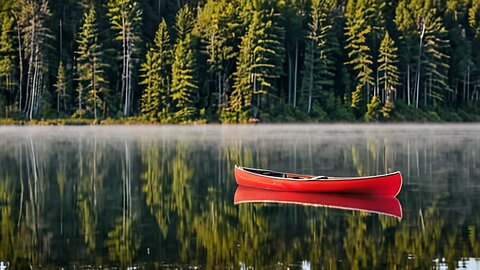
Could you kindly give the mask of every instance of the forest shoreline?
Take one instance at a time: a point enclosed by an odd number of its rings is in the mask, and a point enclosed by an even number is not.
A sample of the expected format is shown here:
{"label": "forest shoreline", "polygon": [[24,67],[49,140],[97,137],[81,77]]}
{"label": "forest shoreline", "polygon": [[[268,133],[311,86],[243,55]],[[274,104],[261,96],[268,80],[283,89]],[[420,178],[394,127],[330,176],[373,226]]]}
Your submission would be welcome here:
{"label": "forest shoreline", "polygon": [[203,120],[177,123],[171,122],[167,122],[149,121],[141,117],[119,118],[97,119],[60,118],[48,119],[36,119],[30,120],[7,118],[0,118],[0,127],[3,126],[78,126],[99,125],[103,126],[124,125],[148,125],[152,126],[175,125],[179,126],[184,125],[228,125],[232,124],[236,125],[251,124],[382,124],[430,124],[441,124],[480,123],[480,115],[473,115],[474,117],[470,119],[453,119],[431,118],[423,118],[414,120],[394,119],[379,121],[353,120],[305,120],[283,121],[279,120],[267,121],[259,121],[255,119],[248,122],[240,123],[223,123],[219,121],[209,121]]}
{"label": "forest shoreline", "polygon": [[338,123],[352,123],[356,124],[379,123],[418,123],[422,124],[427,123],[480,123],[480,108],[475,106],[462,107],[453,109],[444,107],[418,108],[418,109],[399,102],[395,108],[391,111],[389,118],[372,119],[367,117],[353,118],[347,113],[341,117],[334,117],[338,115],[325,114],[315,117],[308,116],[297,110],[284,110],[276,114],[276,117],[269,117],[269,115],[262,114],[257,118],[250,118],[241,122],[236,122],[222,121],[223,119],[206,116],[195,120],[181,121],[177,121],[171,118],[167,120],[163,120],[156,118],[150,118],[143,115],[139,115],[128,117],[110,117],[104,118],[70,117],[66,115],[58,117],[47,116],[47,115],[29,120],[24,118],[17,114],[10,117],[0,118],[0,125],[16,125],[21,126],[34,125],[38,126],[55,125],[71,126],[92,125],[188,125],[211,124],[283,124],[317,123],[319,124]]}
{"label": "forest shoreline", "polygon": [[302,122],[391,122],[448,122],[480,121],[480,53],[474,48],[480,41],[480,3],[473,1],[439,1],[415,0],[387,1],[323,0],[289,1],[261,0],[255,1],[227,0],[157,1],[116,0],[98,1],[0,0],[0,118],[12,118],[1,122],[24,124],[53,123],[76,124],[91,123],[91,118],[96,123],[218,123],[246,123],[258,121],[263,123]]}

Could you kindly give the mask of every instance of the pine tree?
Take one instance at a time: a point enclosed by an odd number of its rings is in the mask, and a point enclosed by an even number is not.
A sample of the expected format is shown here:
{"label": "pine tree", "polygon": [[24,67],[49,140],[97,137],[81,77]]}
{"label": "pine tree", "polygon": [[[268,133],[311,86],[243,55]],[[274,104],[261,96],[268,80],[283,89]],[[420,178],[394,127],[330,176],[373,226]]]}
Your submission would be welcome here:
{"label": "pine tree", "polygon": [[307,38],[306,45],[305,60],[303,72],[303,81],[302,86],[303,92],[303,99],[307,98],[307,113],[311,112],[314,100],[321,98],[326,98],[327,94],[333,85],[334,68],[334,52],[338,47],[338,42],[334,36],[333,29],[334,18],[333,14],[336,8],[336,1],[332,0],[312,0],[311,19],[308,25],[309,29],[309,33]]}
{"label": "pine tree", "polygon": [[[472,60],[473,64],[471,77],[473,77],[468,81],[471,81],[472,86],[472,90],[471,99],[476,101],[480,101],[480,53],[478,49],[476,50],[472,50]],[[480,0],[472,0],[472,5],[468,11],[468,23],[471,28],[474,32],[474,36],[472,38],[472,45],[480,43]]]}
{"label": "pine tree", "polygon": [[308,17],[306,16],[308,12],[310,3],[302,1],[292,0],[290,1],[285,1],[285,4],[281,10],[284,21],[283,22],[285,26],[285,38],[285,48],[287,59],[287,79],[288,86],[286,95],[287,103],[295,107],[297,106],[297,97],[299,96],[298,89],[299,85],[298,81],[299,77],[299,69],[302,65],[299,62],[301,55],[301,47],[304,42],[306,34],[304,27]]}
{"label": "pine tree", "polygon": [[401,35],[401,39],[406,43],[410,45],[410,50],[406,51],[408,55],[407,60],[413,71],[411,77],[408,69],[407,76],[407,98],[410,104],[410,95],[413,103],[417,109],[420,103],[420,99],[423,98],[424,106],[428,104],[429,98],[435,102],[443,100],[445,93],[451,91],[448,82],[449,57],[446,53],[449,48],[449,43],[446,37],[446,30],[434,4],[427,0],[410,1],[402,0],[398,5],[396,12],[397,16],[396,23]]}
{"label": "pine tree", "polygon": [[399,33],[399,59],[401,71],[401,81],[403,85],[403,98],[410,107],[413,102],[414,76],[414,67],[416,64],[415,60],[415,55],[418,51],[418,43],[416,39],[416,34],[414,30],[415,26],[414,18],[412,12],[408,6],[408,2],[405,0],[401,0],[398,4],[395,10],[395,18],[394,22]]}
{"label": "pine tree", "polygon": [[[226,106],[226,95],[229,90],[228,80],[231,75],[235,65],[235,58],[237,54],[236,45],[239,41],[238,35],[235,34],[239,32],[241,23],[238,11],[238,1],[214,0],[208,0],[206,4],[198,11],[197,22],[194,30],[200,38],[202,47],[202,51],[206,56],[208,77],[207,81],[208,85],[213,84],[215,89],[208,87],[206,107],[215,110],[219,112],[222,108]],[[214,110],[209,113],[214,113]]]}
{"label": "pine tree", "polygon": [[63,105],[63,111],[66,112],[67,108],[67,100],[68,96],[66,91],[67,89],[67,79],[65,70],[65,66],[61,60],[59,63],[57,75],[57,80],[54,86],[56,91],[57,97],[57,114],[60,114],[60,109],[62,103]]}
{"label": "pine tree", "polygon": [[350,60],[346,64],[353,65],[353,70],[358,73],[356,76],[357,80],[355,90],[352,94],[352,100],[351,107],[359,109],[363,99],[362,96],[365,87],[367,91],[367,99],[369,96],[369,89],[374,86],[373,69],[373,58],[369,44],[367,42],[372,31],[373,26],[369,23],[373,14],[371,11],[373,7],[368,5],[368,1],[362,1],[350,0],[347,2],[346,13],[346,21],[345,34],[347,38],[347,44],[345,48],[348,50],[348,56]]}
{"label": "pine tree", "polygon": [[169,111],[170,99],[169,95],[171,79],[171,53],[170,38],[165,20],[162,20],[156,33],[153,46],[147,51],[146,60],[141,67],[141,76],[144,80],[139,83],[145,86],[141,101],[141,111],[147,119],[152,119],[166,120],[169,116]]}
{"label": "pine tree", "polygon": [[253,59],[252,65],[253,97],[254,101],[259,112],[268,112],[270,108],[268,106],[275,105],[269,100],[273,97],[274,99],[278,98],[277,88],[275,84],[277,79],[279,79],[283,72],[283,66],[285,50],[284,46],[285,30],[281,22],[278,2],[271,0],[260,0],[254,3],[253,18],[250,28],[255,32],[254,46],[251,52]]}
{"label": "pine tree", "polygon": [[398,49],[395,45],[394,40],[390,38],[388,31],[386,31],[383,39],[380,46],[378,61],[379,67],[378,66],[379,78],[379,85],[381,97],[379,97],[384,104],[382,111],[385,118],[388,118],[391,109],[393,104],[393,99],[392,95],[399,83],[399,76],[397,64],[398,64],[397,53]]}
{"label": "pine tree", "polygon": [[466,2],[462,0],[448,0],[446,4],[447,8],[444,21],[448,32],[451,47],[451,51],[449,51],[450,59],[450,63],[449,76],[451,88],[453,92],[451,95],[447,94],[447,97],[452,97],[448,100],[450,104],[458,104],[458,94],[462,93],[463,102],[468,102],[471,91],[472,73],[474,66],[472,47],[472,37],[466,33],[470,32],[468,25],[468,7]]}
{"label": "pine tree", "polygon": [[[443,23],[440,17],[436,17],[436,9],[431,9],[425,17],[425,37],[424,50],[425,54],[420,56],[423,58],[425,72],[423,90],[424,106],[428,106],[428,101],[432,100],[433,104],[443,101],[447,93],[451,92],[451,89],[448,83],[449,61],[450,56],[446,53],[449,51],[450,47],[449,41],[447,37],[447,32]],[[417,89],[417,93],[421,92]]]}
{"label": "pine tree", "polygon": [[[227,121],[247,121],[252,118],[258,117],[260,111],[268,111],[265,105],[273,105],[269,101],[269,97],[277,97],[275,83],[282,73],[282,67],[284,59],[283,55],[285,51],[283,46],[285,30],[279,21],[278,3],[276,1],[260,0],[253,2],[250,10],[252,19],[249,23],[247,32],[242,39],[240,46],[240,52],[239,59],[237,63],[237,71],[234,75],[234,88],[230,97],[229,108],[226,108],[224,115],[229,115],[234,118]],[[262,100],[266,95],[267,99]]]}
{"label": "pine tree", "polygon": [[480,39],[480,0],[472,0],[472,5],[468,11],[468,19],[469,25],[474,31],[476,37]]}
{"label": "pine tree", "polygon": [[[77,79],[81,85],[79,95],[81,96],[82,92],[84,92],[87,109],[93,116],[96,120],[102,110],[105,117],[105,103],[108,92],[108,83],[105,76],[105,65],[102,61],[102,51],[98,41],[98,31],[96,21],[96,13],[94,7],[92,6],[87,13],[85,13],[83,20],[83,24],[80,29],[77,40],[78,45],[77,58],[77,67],[78,77]],[[81,97],[79,97],[79,110],[81,110]]]}
{"label": "pine tree", "polygon": [[235,81],[234,83],[233,90],[229,98],[229,105],[221,113],[221,120],[224,122],[244,122],[249,121],[252,116],[252,108],[253,86],[251,80],[251,70],[252,60],[251,53],[253,45],[253,31],[250,31],[242,37],[242,41],[240,45],[240,50],[237,65],[237,70],[234,74]]}
{"label": "pine tree", "polygon": [[124,105],[123,110],[124,116],[129,116],[133,97],[132,84],[132,73],[134,68],[132,58],[138,44],[139,38],[138,34],[142,16],[142,12],[137,1],[133,0],[109,0],[107,4],[108,10],[108,14],[113,30],[117,32],[116,39],[122,41],[122,86],[121,88]]}
{"label": "pine tree", "polygon": [[52,38],[50,31],[47,26],[47,21],[51,15],[47,0],[34,1],[32,0],[20,0],[15,3],[14,10],[14,14],[18,19],[17,23],[22,35],[22,47],[24,51],[24,56],[28,62],[27,66],[26,95],[27,93],[24,111],[28,119],[32,119],[39,111],[40,102],[41,96],[47,96],[41,93],[44,88],[44,73],[48,71],[45,59],[45,53],[47,46],[47,41]]}
{"label": "pine tree", "polygon": [[[1,16],[0,19],[0,104],[9,105],[14,105],[8,103],[14,102],[15,98],[15,65],[15,61],[12,32],[14,19],[8,16]],[[5,111],[0,105],[0,116]]]}
{"label": "pine tree", "polygon": [[39,97],[38,112],[38,116],[45,119],[53,115],[54,111],[52,108],[53,100],[54,100],[51,92],[47,90],[44,84],[40,87],[44,88],[40,90],[41,94],[40,99]]}
{"label": "pine tree", "polygon": [[78,93],[76,103],[78,104],[77,108],[75,112],[72,116],[72,118],[81,118],[85,117],[84,103],[85,95],[84,86],[80,83],[79,83],[76,88],[75,91]]}
{"label": "pine tree", "polygon": [[175,28],[177,32],[177,37],[174,49],[174,53],[172,67],[172,80],[171,95],[174,105],[174,119],[178,122],[185,122],[194,120],[198,115],[199,88],[197,82],[195,66],[196,53],[194,49],[193,38],[191,33],[194,26],[194,16],[187,4],[177,13],[175,24]]}
{"label": "pine tree", "polygon": [[380,98],[376,95],[374,95],[371,100],[367,105],[367,110],[365,114],[365,120],[368,121],[373,121],[378,119],[379,117],[379,113],[381,109],[381,103]]}
{"label": "pine tree", "polygon": [[160,79],[159,72],[158,63],[157,59],[158,55],[154,53],[152,47],[148,52],[144,63],[142,63],[140,71],[142,71],[140,75],[143,79],[140,83],[140,85],[145,85],[145,87],[141,99],[141,112],[145,118],[151,120],[155,120],[158,116],[159,111],[161,106],[160,97],[160,87],[159,83]]}

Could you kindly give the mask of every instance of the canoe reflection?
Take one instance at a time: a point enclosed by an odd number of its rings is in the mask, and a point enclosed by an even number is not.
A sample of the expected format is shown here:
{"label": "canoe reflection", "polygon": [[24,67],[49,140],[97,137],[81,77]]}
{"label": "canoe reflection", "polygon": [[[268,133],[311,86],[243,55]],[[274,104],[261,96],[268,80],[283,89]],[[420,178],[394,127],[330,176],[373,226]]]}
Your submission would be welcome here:
{"label": "canoe reflection", "polygon": [[239,186],[234,194],[234,204],[249,203],[269,203],[292,204],[326,207],[340,209],[368,212],[391,216],[402,219],[402,210],[400,202],[396,198],[390,197],[370,197],[366,196],[324,193],[309,193],[273,191],[261,189],[245,187]]}

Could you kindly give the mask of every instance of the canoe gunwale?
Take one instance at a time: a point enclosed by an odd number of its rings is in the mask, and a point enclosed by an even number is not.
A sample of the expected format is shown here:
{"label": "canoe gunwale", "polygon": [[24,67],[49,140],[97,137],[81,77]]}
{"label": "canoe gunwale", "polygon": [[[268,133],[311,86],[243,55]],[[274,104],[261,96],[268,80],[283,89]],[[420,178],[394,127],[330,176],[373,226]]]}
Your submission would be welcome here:
{"label": "canoe gunwale", "polygon": [[267,178],[275,180],[283,181],[302,182],[310,182],[314,181],[323,182],[349,181],[366,180],[371,180],[377,178],[381,178],[390,176],[395,175],[401,173],[397,171],[390,173],[379,175],[368,176],[350,177],[335,177],[327,176],[327,179],[318,179],[317,176],[313,176],[310,178],[292,178],[280,177],[258,174],[253,171],[266,171],[274,173],[278,173],[282,174],[282,172],[273,171],[269,170],[265,170],[239,166],[235,165],[235,169],[236,168],[244,172],[249,174]]}

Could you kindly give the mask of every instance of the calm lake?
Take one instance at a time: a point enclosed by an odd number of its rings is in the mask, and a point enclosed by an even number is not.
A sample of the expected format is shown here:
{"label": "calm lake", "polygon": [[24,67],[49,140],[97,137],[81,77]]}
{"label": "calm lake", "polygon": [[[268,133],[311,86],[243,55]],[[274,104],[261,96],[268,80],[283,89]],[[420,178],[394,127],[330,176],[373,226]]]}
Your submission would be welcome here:
{"label": "calm lake", "polygon": [[[480,125],[350,125],[336,124],[332,125],[273,125],[139,126],[31,127],[0,127],[0,269],[213,269],[480,269]],[[318,196],[316,201],[305,203],[301,197],[287,203],[276,202],[270,193],[258,195],[271,203],[234,201],[236,191],[250,196],[256,191],[237,189],[233,172],[235,164],[245,166],[316,175],[345,176],[360,176],[402,171],[404,185],[394,204],[402,209],[401,219],[398,214],[364,208],[347,197],[339,199],[350,206],[339,208]],[[370,205],[378,206],[377,201],[364,198]]]}

